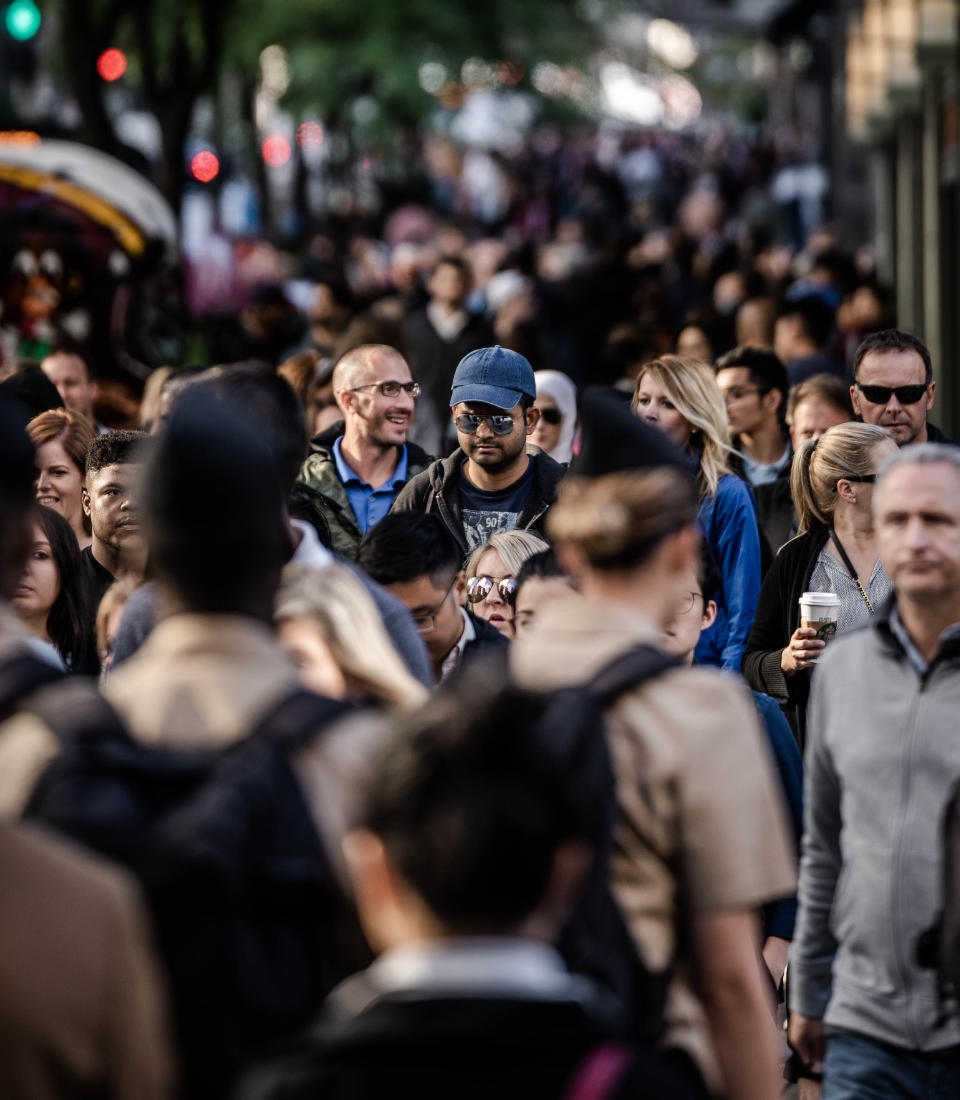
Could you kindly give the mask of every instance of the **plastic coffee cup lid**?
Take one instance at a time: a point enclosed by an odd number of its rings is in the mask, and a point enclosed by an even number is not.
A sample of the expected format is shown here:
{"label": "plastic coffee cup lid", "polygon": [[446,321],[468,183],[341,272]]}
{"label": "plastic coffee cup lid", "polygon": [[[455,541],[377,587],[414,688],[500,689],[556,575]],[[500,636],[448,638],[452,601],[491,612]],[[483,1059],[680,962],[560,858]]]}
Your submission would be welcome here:
{"label": "plastic coffee cup lid", "polygon": [[829,592],[806,592],[801,595],[799,602],[802,604],[825,607],[839,607],[841,602],[839,597],[835,593]]}

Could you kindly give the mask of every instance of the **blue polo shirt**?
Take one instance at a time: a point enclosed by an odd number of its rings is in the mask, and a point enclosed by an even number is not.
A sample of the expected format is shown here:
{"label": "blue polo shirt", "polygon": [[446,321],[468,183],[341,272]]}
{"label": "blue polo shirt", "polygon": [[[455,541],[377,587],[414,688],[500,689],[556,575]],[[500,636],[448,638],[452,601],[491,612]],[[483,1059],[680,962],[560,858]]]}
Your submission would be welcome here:
{"label": "blue polo shirt", "polygon": [[332,451],[338,475],[345,488],[360,529],[364,534],[388,513],[398,492],[406,484],[408,464],[407,449],[405,444],[401,447],[400,458],[394,473],[384,484],[375,489],[359,477],[342,456],[341,447],[343,435],[333,443]]}

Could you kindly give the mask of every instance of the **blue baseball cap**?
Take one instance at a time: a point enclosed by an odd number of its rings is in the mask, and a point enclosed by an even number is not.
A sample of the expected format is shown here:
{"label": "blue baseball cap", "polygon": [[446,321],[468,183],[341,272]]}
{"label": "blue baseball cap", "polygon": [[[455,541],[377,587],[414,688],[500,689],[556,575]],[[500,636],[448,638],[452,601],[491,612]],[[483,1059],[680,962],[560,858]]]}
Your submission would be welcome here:
{"label": "blue baseball cap", "polygon": [[484,403],[505,410],[515,408],[523,394],[536,399],[536,384],[533,369],[524,355],[497,345],[472,351],[462,359],[458,365],[453,379],[450,403],[451,408],[462,402]]}

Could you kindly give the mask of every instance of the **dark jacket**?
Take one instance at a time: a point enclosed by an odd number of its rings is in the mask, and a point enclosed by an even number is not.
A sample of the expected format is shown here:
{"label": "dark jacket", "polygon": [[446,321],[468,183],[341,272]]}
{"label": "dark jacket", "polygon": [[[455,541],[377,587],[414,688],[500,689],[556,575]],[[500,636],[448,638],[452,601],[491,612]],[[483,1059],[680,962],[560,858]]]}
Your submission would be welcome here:
{"label": "dark jacket", "polygon": [[[351,506],[346,489],[339,477],[332,449],[335,442],[344,433],[344,423],[340,421],[311,439],[311,452],[305,461],[291,493],[290,511],[295,517],[306,520],[315,527],[322,542],[337,554],[353,561],[363,535]],[[408,480],[423,471],[431,462],[431,457],[415,444],[407,441]]]}
{"label": "dark jacket", "polygon": [[932,443],[953,444],[955,441],[949,438],[935,425],[928,421],[926,426],[927,428],[927,441]]}
{"label": "dark jacket", "polygon": [[[764,573],[772,562],[773,556],[796,534],[797,522],[790,484],[793,453],[791,448],[790,459],[774,481],[760,486],[751,485],[757,509],[757,518],[761,536],[765,538],[771,557],[765,563]],[[732,442],[737,451],[730,458],[729,464],[733,473],[747,481],[744,464],[739,449],[741,445],[739,437],[734,437]]]}
{"label": "dark jacket", "polygon": [[742,662],[742,671],[747,683],[755,690],[774,697],[794,710],[798,729],[803,729],[802,714],[805,710],[809,692],[810,672],[802,669],[787,678],[780,667],[781,652],[799,625],[799,598],[807,588],[818,557],[829,536],[826,527],[794,538],[783,547],[763,581],[754,621]]}
{"label": "dark jacket", "polygon": [[[458,447],[448,458],[435,460],[428,468],[409,480],[394,501],[393,511],[418,511],[439,516],[458,543],[465,555],[469,549],[463,526],[459,488],[460,469],[468,456]],[[565,467],[555,461],[537,447],[528,444],[527,452],[532,458],[533,478],[529,495],[517,523],[517,530],[529,530],[543,536],[546,515],[556,496],[559,484],[565,472]]]}
{"label": "dark jacket", "polygon": [[466,666],[478,657],[499,655],[505,659],[509,644],[509,640],[488,622],[478,617],[468,610],[467,613],[473,625],[476,637],[465,645],[458,671],[462,671]]}
{"label": "dark jacket", "polygon": [[494,993],[485,995],[450,989],[409,989],[380,995],[361,973],[334,994],[323,1025],[293,1049],[250,1076],[236,1100],[383,1100],[451,1100],[559,1100],[568,1095],[601,1095],[596,1091],[573,1090],[571,1083],[591,1056],[603,1046],[605,1054],[623,1050],[624,1065],[601,1093],[610,1100],[670,1098],[684,1100],[706,1095],[691,1065],[682,1058],[657,1051],[631,1053],[628,1047],[609,1046],[621,1034],[607,1007],[585,998]]}

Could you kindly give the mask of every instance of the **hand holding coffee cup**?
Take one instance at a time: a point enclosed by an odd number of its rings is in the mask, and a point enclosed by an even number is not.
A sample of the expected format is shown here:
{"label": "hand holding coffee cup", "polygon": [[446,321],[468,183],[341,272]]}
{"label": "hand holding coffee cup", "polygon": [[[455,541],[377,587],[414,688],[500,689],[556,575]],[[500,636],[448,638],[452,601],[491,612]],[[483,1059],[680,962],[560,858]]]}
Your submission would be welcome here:
{"label": "hand holding coffee cup", "polygon": [[781,652],[781,668],[788,674],[798,670],[812,667],[826,643],[836,633],[840,603],[839,597],[833,592],[804,592],[800,598],[800,626],[793,634],[787,646]]}
{"label": "hand holding coffee cup", "polygon": [[825,646],[825,641],[817,637],[817,630],[811,627],[800,626],[795,630],[787,645],[781,652],[780,666],[783,672],[789,675],[799,670],[812,668],[818,656]]}

